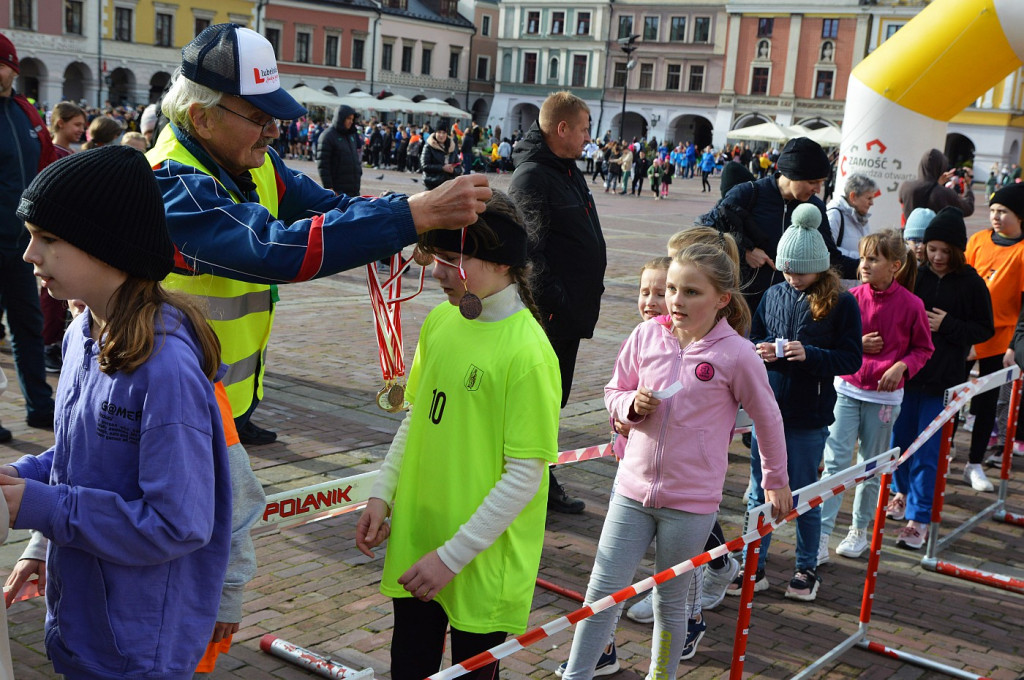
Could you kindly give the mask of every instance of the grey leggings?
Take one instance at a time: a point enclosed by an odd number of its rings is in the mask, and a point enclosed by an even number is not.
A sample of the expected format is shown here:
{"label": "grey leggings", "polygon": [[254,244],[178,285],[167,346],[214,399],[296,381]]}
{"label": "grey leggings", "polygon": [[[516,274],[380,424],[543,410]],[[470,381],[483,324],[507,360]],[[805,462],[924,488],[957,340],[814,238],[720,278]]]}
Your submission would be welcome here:
{"label": "grey leggings", "polygon": [[[666,508],[646,508],[640,503],[615,494],[611,502],[602,531],[586,596],[586,603],[592,603],[629,585],[651,541],[657,536],[655,571],[661,571],[701,553],[716,517],[716,513],[699,515]],[[672,579],[655,588],[653,601],[655,618],[651,667],[647,677],[653,680],[674,680],[685,640],[689,614],[686,595],[693,573],[689,572]],[[577,627],[563,680],[590,680],[622,608],[619,604],[580,622]]]}

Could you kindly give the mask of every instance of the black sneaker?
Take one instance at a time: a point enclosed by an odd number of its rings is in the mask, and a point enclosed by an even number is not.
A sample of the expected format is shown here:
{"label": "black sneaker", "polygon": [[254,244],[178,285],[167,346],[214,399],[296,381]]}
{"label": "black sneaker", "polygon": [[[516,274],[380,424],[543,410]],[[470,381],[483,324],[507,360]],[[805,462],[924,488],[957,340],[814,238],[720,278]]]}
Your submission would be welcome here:
{"label": "black sneaker", "polygon": [[11,441],[13,437],[12,432],[4,427],[0,426],[0,443],[5,443]]}
{"label": "black sneaker", "polygon": [[54,426],[54,412],[52,410],[42,413],[37,412],[28,415],[26,419],[26,424],[30,427],[40,429],[53,430]]}
{"label": "black sneaker", "polygon": [[583,512],[585,508],[585,502],[580,499],[571,497],[567,495],[563,487],[552,477],[549,488],[548,505],[548,509],[557,512],[565,514],[579,514]]}
{"label": "black sneaker", "polygon": [[62,356],[60,344],[51,344],[44,347],[44,364],[46,372],[51,373],[60,373],[62,369]]}
{"label": "black sneaker", "polygon": [[239,440],[242,444],[248,446],[258,446],[270,444],[276,441],[277,437],[276,433],[256,426],[250,421],[238,429]]}

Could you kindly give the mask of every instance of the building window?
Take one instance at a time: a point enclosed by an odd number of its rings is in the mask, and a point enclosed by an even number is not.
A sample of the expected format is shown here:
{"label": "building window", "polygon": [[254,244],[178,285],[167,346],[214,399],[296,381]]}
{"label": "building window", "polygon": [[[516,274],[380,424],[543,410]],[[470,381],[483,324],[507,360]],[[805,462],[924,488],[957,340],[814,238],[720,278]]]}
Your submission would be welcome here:
{"label": "building window", "polygon": [[629,38],[633,33],[633,16],[619,16],[618,35],[618,39]]}
{"label": "building window", "polygon": [[591,12],[577,12],[576,18],[577,28],[576,35],[590,35],[591,17]]}
{"label": "building window", "polygon": [[762,40],[758,42],[757,51],[757,59],[762,60],[766,60],[770,58],[770,42],[767,40]]}
{"label": "building window", "polygon": [[296,32],[295,61],[299,63],[310,63],[310,51],[311,37],[309,33],[303,32]]}
{"label": "building window", "polygon": [[766,67],[755,67],[752,71],[750,94],[755,95],[765,95],[768,91],[768,83],[770,70]]}
{"label": "building window", "polygon": [[680,89],[681,79],[681,65],[677,64],[670,64],[667,66],[666,85],[666,90],[673,91],[677,91]]}
{"label": "building window", "polygon": [[[197,36],[204,30],[211,25],[211,20],[207,18],[194,18],[194,35]],[[275,51],[276,54],[276,48]]]}
{"label": "building window", "polygon": [[815,99],[831,99],[832,95],[834,72],[830,70],[816,71]]}
{"label": "building window", "polygon": [[268,28],[265,31],[265,37],[272,46],[275,54],[275,58],[280,59],[280,29],[276,28]]}
{"label": "building window", "polygon": [[823,19],[822,38],[830,38],[834,39],[838,37],[838,31],[839,19]]}
{"label": "building window", "polygon": [[403,45],[402,49],[401,66],[401,72],[406,73],[412,73],[413,49],[411,45]]}
{"label": "building window", "polygon": [[677,17],[671,17],[670,22],[670,28],[669,41],[684,41],[686,37],[686,17],[682,16]]}
{"label": "building window", "polygon": [[890,23],[885,25],[885,39],[887,40],[893,36],[904,24],[902,23]]}
{"label": "building window", "polygon": [[710,31],[711,17],[695,17],[694,21],[693,40],[694,43],[708,43],[710,40]]}
{"label": "building window", "polygon": [[421,75],[431,75],[432,61],[432,48],[427,47],[423,47],[421,61]]}
{"label": "building window", "polygon": [[565,12],[561,11],[552,12],[551,34],[556,35],[560,35],[564,33],[565,19]]}
{"label": "building window", "polygon": [[131,42],[132,38],[132,9],[119,7],[115,9],[115,34],[114,38],[116,41]]}
{"label": "building window", "polygon": [[173,34],[173,18],[171,14],[157,13],[155,27],[155,45],[167,47],[172,46]]}
{"label": "building window", "polygon": [[392,71],[393,51],[393,44],[389,43],[384,43],[382,47],[381,66],[382,70],[388,71]]}
{"label": "building window", "polygon": [[760,18],[758,20],[757,37],[771,37],[773,32],[774,18]]}
{"label": "building window", "polygon": [[457,16],[457,0],[441,0],[440,7],[442,16],[450,18]]}
{"label": "building window", "polygon": [[626,62],[619,62],[614,65],[613,82],[613,87],[624,87],[627,81],[627,77],[628,71]]}
{"label": "building window", "polygon": [[82,35],[82,21],[83,3],[77,0],[66,0],[65,5],[65,33],[78,35]]}
{"label": "building window", "polygon": [[649,16],[644,18],[643,40],[648,41],[657,41],[658,39],[659,17],[655,16]]}
{"label": "building window", "polygon": [[834,57],[834,43],[830,41],[825,41],[822,46],[820,54],[820,60],[823,62],[832,62]]}
{"label": "building window", "polygon": [[476,80],[485,81],[489,80],[489,57],[485,56],[478,56],[476,72]]}
{"label": "building window", "polygon": [[588,59],[587,55],[573,55],[573,61],[571,83],[571,87],[585,87],[586,83]]}
{"label": "building window", "polygon": [[326,35],[325,40],[325,51],[324,62],[325,66],[337,67],[339,64],[339,47],[340,43],[339,36],[335,35]]}
{"label": "building window", "polygon": [[537,53],[524,53],[523,83],[534,84],[537,82]]}
{"label": "building window", "polygon": [[688,91],[693,92],[703,92],[705,69],[704,65],[690,65]]}
{"label": "building window", "polygon": [[652,89],[653,85],[653,79],[654,63],[641,63],[638,89]]}
{"label": "building window", "polygon": [[549,69],[548,78],[549,82],[553,83],[557,83],[559,75],[559,61],[557,57],[552,57],[549,62]]}
{"label": "building window", "polygon": [[32,0],[14,0],[13,6],[12,27],[20,29],[29,30],[33,30],[32,20],[33,11]]}
{"label": "building window", "polygon": [[488,14],[482,17],[481,34],[483,36],[489,36],[490,34],[491,18]]}
{"label": "building window", "polygon": [[527,13],[527,28],[526,32],[529,34],[537,34],[539,31],[540,12],[536,11],[532,11]]}
{"label": "building window", "polygon": [[460,51],[454,51],[450,53],[448,75],[449,78],[454,79],[458,78],[459,71]]}
{"label": "building window", "polygon": [[364,69],[364,58],[365,40],[360,38],[352,40],[352,69]]}

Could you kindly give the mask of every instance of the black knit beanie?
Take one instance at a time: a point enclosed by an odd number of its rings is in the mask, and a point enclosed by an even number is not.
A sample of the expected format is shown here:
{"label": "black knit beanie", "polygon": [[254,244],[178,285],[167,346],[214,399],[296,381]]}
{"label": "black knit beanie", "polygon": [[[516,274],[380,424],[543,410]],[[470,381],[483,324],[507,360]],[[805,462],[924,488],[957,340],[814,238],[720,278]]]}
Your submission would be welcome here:
{"label": "black knit beanie", "polygon": [[721,173],[720,188],[721,196],[724,197],[731,188],[739,184],[756,180],[754,176],[743,164],[733,161],[729,161],[724,166]]}
{"label": "black knit beanie", "polygon": [[1000,204],[1011,210],[1018,218],[1024,220],[1024,184],[1020,183],[1014,183],[1006,186],[995,192],[989,201],[989,205],[996,204]]}
{"label": "black knit beanie", "polygon": [[[173,268],[174,248],[167,231],[163,200],[153,172],[144,155],[133,147],[116,145],[75,153],[53,163],[40,172],[23,193],[17,211],[18,216],[37,227],[53,234],[106,263],[135,277],[161,281]],[[103,191],[108,186],[117,198]]]}
{"label": "black knit beanie", "polygon": [[944,242],[957,247],[961,250],[965,250],[967,245],[967,236],[963,212],[958,207],[948,206],[937,213],[925,228],[923,242],[935,240]]}
{"label": "black knit beanie", "polygon": [[789,141],[785,146],[777,162],[777,168],[782,175],[791,180],[798,181],[810,181],[828,178],[832,169],[828,157],[819,144],[806,137],[799,137]]}

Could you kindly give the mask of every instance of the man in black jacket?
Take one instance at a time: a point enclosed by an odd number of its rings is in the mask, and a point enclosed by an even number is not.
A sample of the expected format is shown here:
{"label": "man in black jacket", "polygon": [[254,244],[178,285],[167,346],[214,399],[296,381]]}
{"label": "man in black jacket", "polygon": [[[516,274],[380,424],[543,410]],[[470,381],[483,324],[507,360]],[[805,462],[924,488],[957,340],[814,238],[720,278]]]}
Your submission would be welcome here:
{"label": "man in black jacket", "polygon": [[362,139],[355,126],[356,112],[349,106],[344,104],[338,107],[332,126],[323,132],[319,137],[317,150],[318,170],[322,186],[333,191],[337,194],[344,194],[350,196],[359,196],[362,172],[361,153]]}
{"label": "man in black jacket", "polygon": [[[538,271],[536,297],[548,337],[559,360],[562,385],[562,407],[568,402],[580,339],[591,338],[598,319],[606,264],[606,247],[593,199],[584,175],[575,164],[589,138],[590,113],[585,101],[566,91],[551,94],[542,105],[539,118],[513,152],[515,170],[510,188],[514,198],[539,216],[539,240],[530,248],[530,257]],[[552,475],[548,507],[559,512],[578,513],[584,510],[584,501],[568,497]]]}

